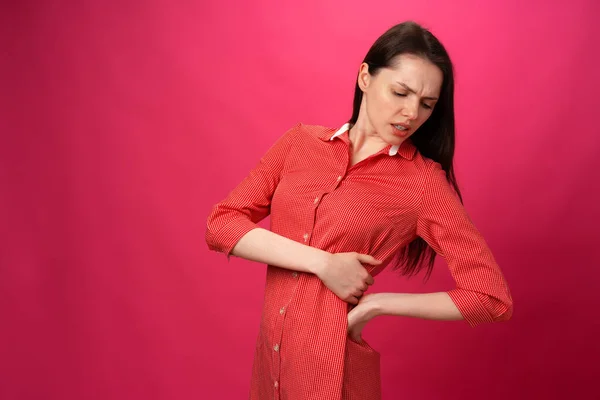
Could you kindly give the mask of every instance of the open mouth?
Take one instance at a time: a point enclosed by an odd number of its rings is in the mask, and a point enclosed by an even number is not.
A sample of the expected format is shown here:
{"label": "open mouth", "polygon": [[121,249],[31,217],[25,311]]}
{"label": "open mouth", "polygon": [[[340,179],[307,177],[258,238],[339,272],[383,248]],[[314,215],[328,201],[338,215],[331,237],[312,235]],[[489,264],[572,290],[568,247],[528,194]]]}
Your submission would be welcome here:
{"label": "open mouth", "polygon": [[403,136],[407,135],[410,130],[410,127],[402,124],[394,124],[392,125],[394,128],[394,132],[398,135]]}

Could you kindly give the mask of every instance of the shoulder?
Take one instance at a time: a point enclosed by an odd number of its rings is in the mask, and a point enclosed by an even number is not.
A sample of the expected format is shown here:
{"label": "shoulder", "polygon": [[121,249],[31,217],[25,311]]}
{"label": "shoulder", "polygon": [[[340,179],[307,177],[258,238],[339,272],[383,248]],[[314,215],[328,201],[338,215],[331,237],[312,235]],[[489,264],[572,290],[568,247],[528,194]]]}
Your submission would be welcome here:
{"label": "shoulder", "polygon": [[321,139],[327,139],[336,132],[338,128],[334,128],[321,125],[311,124],[307,124],[300,122],[293,127],[298,131],[301,136],[311,137]]}
{"label": "shoulder", "polygon": [[441,189],[445,191],[451,187],[447,174],[440,163],[434,160],[424,156],[419,152],[417,152],[413,164],[418,172],[419,180],[423,193],[427,192],[439,190]]}
{"label": "shoulder", "polygon": [[298,149],[299,148],[314,148],[317,142],[324,143],[336,131],[331,128],[319,125],[310,125],[299,122],[286,130],[283,134],[280,134],[270,148],[288,152],[292,148]]}
{"label": "shoulder", "polygon": [[293,145],[299,145],[311,143],[315,145],[315,141],[325,142],[340,128],[335,128],[319,125],[307,124],[300,122],[298,122],[284,133],[281,138],[285,141]]}
{"label": "shoulder", "polygon": [[413,163],[416,169],[419,171],[422,176],[428,180],[433,176],[442,173],[445,175],[445,171],[443,170],[442,165],[438,162],[434,160],[423,155],[417,150],[417,151],[413,160]]}

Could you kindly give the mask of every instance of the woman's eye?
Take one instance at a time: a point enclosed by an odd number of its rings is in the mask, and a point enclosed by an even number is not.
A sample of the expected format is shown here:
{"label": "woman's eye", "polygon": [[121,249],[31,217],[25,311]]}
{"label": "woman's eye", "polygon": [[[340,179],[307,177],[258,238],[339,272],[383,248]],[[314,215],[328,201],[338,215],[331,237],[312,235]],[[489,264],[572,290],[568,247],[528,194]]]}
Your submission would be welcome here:
{"label": "woman's eye", "polygon": [[[401,93],[394,91],[393,92],[395,96],[403,97],[407,97],[408,95],[405,93]],[[422,103],[422,105],[425,109],[429,110],[433,109],[433,106],[431,106],[425,103]]]}

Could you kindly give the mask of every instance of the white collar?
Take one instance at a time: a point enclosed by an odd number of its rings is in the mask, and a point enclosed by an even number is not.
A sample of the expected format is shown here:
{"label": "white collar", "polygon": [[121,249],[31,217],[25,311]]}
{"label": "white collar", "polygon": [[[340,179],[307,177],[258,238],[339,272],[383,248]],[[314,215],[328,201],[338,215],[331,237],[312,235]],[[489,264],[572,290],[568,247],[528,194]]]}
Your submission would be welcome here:
{"label": "white collar", "polygon": [[[349,123],[345,123],[339,130],[334,133],[330,139],[331,140],[341,135],[347,131],[351,128],[351,124]],[[400,146],[398,145],[392,145],[389,151],[389,155],[391,156],[395,156],[398,152]]]}

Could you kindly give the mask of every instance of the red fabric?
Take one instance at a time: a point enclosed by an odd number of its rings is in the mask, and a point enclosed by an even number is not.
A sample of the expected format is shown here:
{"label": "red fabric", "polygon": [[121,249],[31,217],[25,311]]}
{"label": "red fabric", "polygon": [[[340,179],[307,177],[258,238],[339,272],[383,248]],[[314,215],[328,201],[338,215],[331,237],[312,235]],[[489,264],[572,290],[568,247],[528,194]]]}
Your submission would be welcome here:
{"label": "red fabric", "polygon": [[[389,263],[396,252],[418,236],[423,237],[447,262],[457,286],[448,292],[465,318],[471,325],[508,319],[512,312],[512,300],[504,278],[484,240],[472,223],[447,181],[439,164],[421,156],[409,139],[398,149],[390,146],[349,168],[350,144],[347,131],[334,137],[335,129],[298,124],[279,139],[243,181],[221,202],[214,207],[207,221],[206,239],[210,249],[229,254],[239,239],[271,213],[271,231],[288,238],[333,253],[354,251],[371,255],[385,262],[376,267],[367,266],[374,277]],[[379,354],[366,343],[354,343],[347,335],[347,304],[335,295],[314,275],[268,266],[264,306],[252,374],[251,399],[322,400],[381,399]]]}

